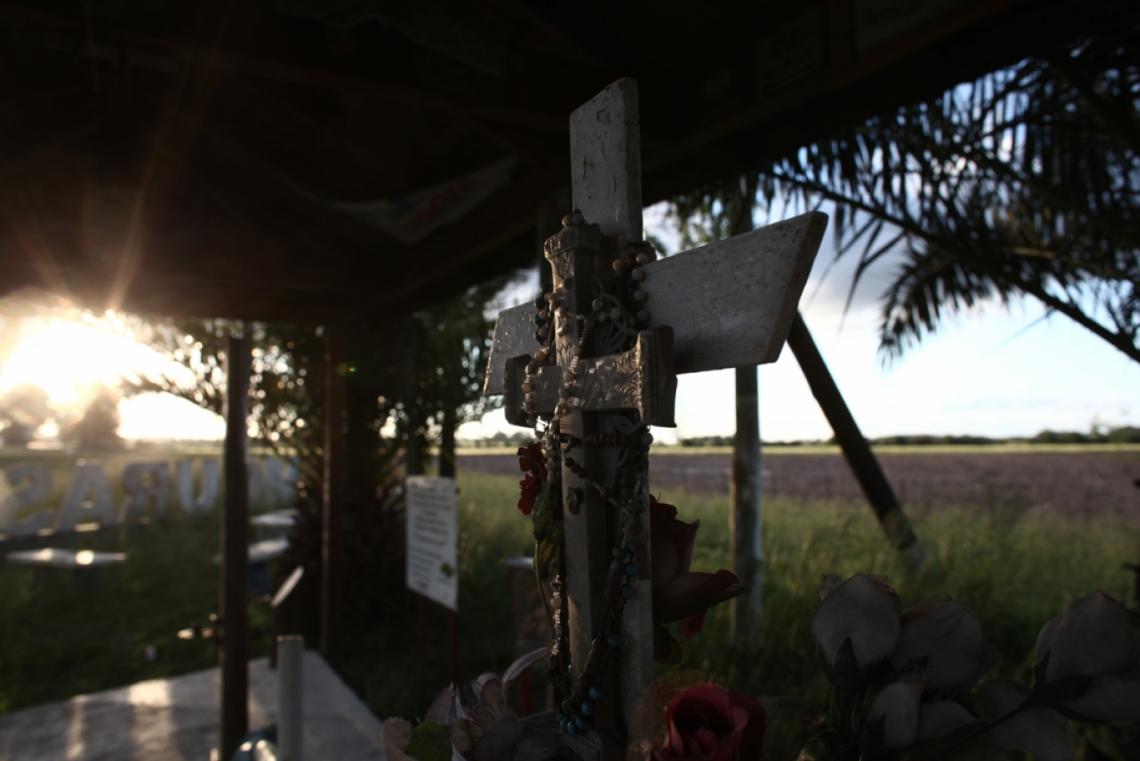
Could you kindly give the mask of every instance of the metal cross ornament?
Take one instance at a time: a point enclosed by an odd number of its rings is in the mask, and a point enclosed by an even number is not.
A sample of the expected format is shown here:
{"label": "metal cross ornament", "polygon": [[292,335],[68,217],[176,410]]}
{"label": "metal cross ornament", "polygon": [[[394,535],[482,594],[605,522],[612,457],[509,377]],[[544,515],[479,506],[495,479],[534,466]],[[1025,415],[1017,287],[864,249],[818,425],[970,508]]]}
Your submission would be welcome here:
{"label": "metal cross ornament", "polygon": [[[595,741],[585,756],[608,757],[613,737],[629,737],[654,673],[649,510],[621,516],[621,505],[642,505],[648,491],[643,463],[631,473],[628,452],[614,443],[625,440],[649,444],[648,425],[672,426],[677,374],[775,362],[785,341],[826,225],[826,215],[814,212],[659,261],[642,240],[638,99],[635,81],[622,78],[572,113],[570,120],[573,213],[563,219],[563,229],[546,242],[545,257],[551,262],[554,289],[545,299],[501,312],[496,326],[484,388],[485,395],[503,394],[507,420],[518,425],[534,425],[536,418],[548,419],[562,449],[547,452],[560,474],[564,529],[565,579],[558,589],[569,615],[570,660],[575,676],[590,683],[590,693],[618,695],[587,733]],[[620,634],[611,631],[614,569],[628,549],[630,583],[621,585],[626,598],[620,613]],[[618,649],[618,668],[602,685],[590,670],[601,638]]]}

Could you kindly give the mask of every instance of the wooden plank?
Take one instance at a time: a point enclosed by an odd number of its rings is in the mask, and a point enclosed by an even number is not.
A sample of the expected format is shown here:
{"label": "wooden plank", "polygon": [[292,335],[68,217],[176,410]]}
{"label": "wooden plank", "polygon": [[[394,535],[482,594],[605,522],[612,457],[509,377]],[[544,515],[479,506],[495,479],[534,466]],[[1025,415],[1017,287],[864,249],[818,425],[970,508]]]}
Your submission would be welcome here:
{"label": "wooden plank", "polygon": [[248,729],[247,693],[248,689],[247,657],[248,643],[247,576],[248,508],[247,423],[250,353],[248,338],[231,336],[227,346],[226,430],[224,444],[224,468],[225,490],[222,530],[221,608],[224,633],[220,654],[221,686],[221,749],[223,758],[232,758],[242,737]]}
{"label": "wooden plank", "polygon": [[[637,84],[631,79],[621,79],[607,87],[570,116],[571,182],[573,206],[591,223],[599,225],[602,233],[637,241],[642,239],[640,128]],[[586,504],[577,516],[567,510],[566,529],[567,584],[569,593],[571,654],[576,667],[582,667],[591,637],[600,632],[605,584],[616,525],[606,504],[591,489],[582,489]],[[648,544],[638,552],[641,570],[632,599],[627,600],[621,619],[622,645],[619,672],[621,703],[618,721],[628,726],[656,673],[653,646],[651,563]],[[587,469],[599,483],[612,484],[619,468],[617,451],[582,447]],[[605,417],[573,413],[570,427],[588,435]],[[564,467],[563,478],[568,489],[583,487],[576,475]],[[649,510],[639,517],[646,537],[649,533]],[[579,297],[593,287],[593,282],[578,284]]]}
{"label": "wooden plank", "polygon": [[642,217],[640,128],[637,84],[633,79],[623,78],[610,85],[589,101],[574,111],[570,118],[571,186],[573,207],[582,213],[587,222],[599,225],[603,234],[623,236],[631,240],[640,240],[642,236]]}
{"label": "wooden plank", "polygon": [[535,326],[534,320],[535,308],[533,304],[525,303],[500,312],[494,328],[489,359],[484,380],[483,395],[490,396],[503,394],[505,390],[506,364],[509,360],[522,355],[532,356],[539,347],[539,342],[534,338]]}
{"label": "wooden plank", "polygon": [[774,362],[779,356],[826,226],[827,215],[813,212],[656,262],[645,268],[646,276],[643,287],[650,297],[648,302],[653,324],[674,327],[675,365],[678,373],[692,372]]}

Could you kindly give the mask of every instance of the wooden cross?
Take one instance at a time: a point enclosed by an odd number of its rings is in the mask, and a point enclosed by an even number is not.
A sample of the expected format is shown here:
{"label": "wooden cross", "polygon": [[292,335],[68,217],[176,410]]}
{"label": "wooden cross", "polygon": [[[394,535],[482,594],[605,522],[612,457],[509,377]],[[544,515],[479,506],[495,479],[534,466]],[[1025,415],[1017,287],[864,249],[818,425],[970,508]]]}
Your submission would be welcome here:
{"label": "wooden cross", "polygon": [[[775,362],[785,341],[826,225],[826,215],[815,212],[640,267],[649,316],[648,328],[638,334],[633,348],[622,354],[582,359],[570,412],[560,420],[561,430],[586,440],[586,434],[603,430],[618,411],[634,412],[644,425],[672,425],[676,374]],[[588,310],[593,284],[589,273],[610,263],[590,240],[580,240],[597,224],[600,233],[629,241],[642,240],[638,98],[635,81],[622,78],[572,113],[570,120],[573,207],[585,224],[572,220],[546,244],[556,290],[562,287],[568,315]],[[605,502],[564,465],[562,475],[564,495],[585,503],[565,513],[566,590],[569,602],[571,655],[576,670],[602,616],[602,595],[613,539]],[[508,421],[525,426],[522,384],[527,359],[540,347],[534,335],[534,305],[527,304],[499,314],[483,393],[503,394]],[[650,558],[639,556],[639,584],[624,610],[620,678],[622,714],[627,728],[654,675]],[[576,337],[575,320],[555,316],[557,364],[540,368],[530,386],[536,412],[552,415],[570,346]],[[581,457],[594,480],[609,484],[618,471],[616,457],[599,447],[585,447]],[[643,530],[649,531],[649,512],[642,514]]]}

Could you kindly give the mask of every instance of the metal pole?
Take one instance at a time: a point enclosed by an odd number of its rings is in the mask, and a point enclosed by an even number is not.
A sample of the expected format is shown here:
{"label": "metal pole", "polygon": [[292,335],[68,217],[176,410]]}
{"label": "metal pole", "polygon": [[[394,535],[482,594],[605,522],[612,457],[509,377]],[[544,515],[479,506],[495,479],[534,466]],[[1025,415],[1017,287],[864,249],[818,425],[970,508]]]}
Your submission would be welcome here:
{"label": "metal pole", "polygon": [[732,600],[730,610],[732,641],[758,643],[762,623],[764,560],[761,515],[761,445],[758,406],[758,367],[752,366],[735,368],[736,432],[734,438],[732,469],[732,499],[733,503],[731,540],[734,571],[748,591]]}
{"label": "metal pole", "polygon": [[912,568],[920,567],[925,559],[925,552],[902,509],[884,473],[846,404],[806,326],[801,315],[797,312],[787,340],[824,414],[832,428],[843,453],[888,538]]}
{"label": "metal pole", "polygon": [[304,638],[299,635],[285,635],[277,638],[278,664],[278,761],[302,761],[303,751],[303,668]]}
{"label": "metal pole", "polygon": [[[732,600],[730,610],[730,634],[732,641],[759,643],[763,610],[763,587],[764,557],[761,515],[761,442],[759,426],[758,370],[757,366],[735,367],[735,409],[736,427],[733,445],[732,478],[732,501],[733,505],[731,541],[734,572],[748,591]],[[757,187],[756,175],[739,178],[732,196],[725,199],[731,218],[730,236],[741,235],[754,229],[752,213]]]}
{"label": "metal pole", "polygon": [[247,412],[250,352],[248,337],[230,336],[227,349],[226,431],[224,446],[225,501],[222,525],[221,608],[223,638],[220,658],[221,678],[221,740],[222,758],[229,760],[237,749],[241,738],[248,730],[248,700],[247,645],[248,634],[246,573],[248,557],[248,476],[246,460]]}

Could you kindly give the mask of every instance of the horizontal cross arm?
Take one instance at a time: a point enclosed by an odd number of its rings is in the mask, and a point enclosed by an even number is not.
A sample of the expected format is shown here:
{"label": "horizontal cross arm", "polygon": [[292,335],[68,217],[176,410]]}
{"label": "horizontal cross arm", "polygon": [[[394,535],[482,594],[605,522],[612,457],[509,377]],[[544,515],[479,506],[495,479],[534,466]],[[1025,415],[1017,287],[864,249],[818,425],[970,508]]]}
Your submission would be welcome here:
{"label": "horizontal cross arm", "polygon": [[[826,214],[812,212],[646,265],[644,283],[652,325],[672,327],[675,373],[687,373],[774,362],[780,354],[827,223]],[[534,337],[534,306],[525,304],[502,312],[496,325],[484,387],[485,396],[504,393],[505,366],[512,357],[532,354],[539,346]]]}
{"label": "horizontal cross arm", "polygon": [[646,274],[643,286],[649,297],[647,305],[653,324],[673,326],[675,351],[674,362],[678,374],[775,362],[784,344],[827,224],[826,214],[812,212],[661,260],[645,267]]}

